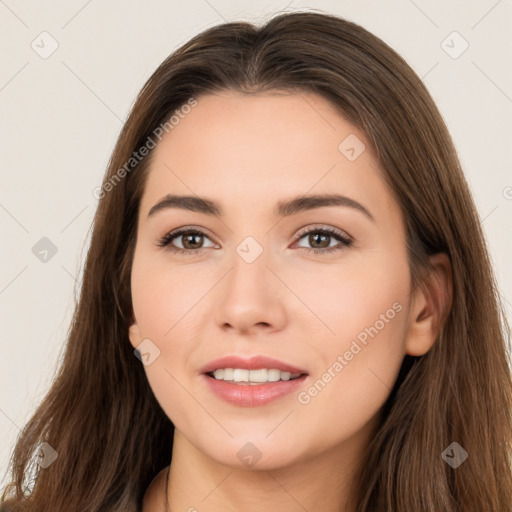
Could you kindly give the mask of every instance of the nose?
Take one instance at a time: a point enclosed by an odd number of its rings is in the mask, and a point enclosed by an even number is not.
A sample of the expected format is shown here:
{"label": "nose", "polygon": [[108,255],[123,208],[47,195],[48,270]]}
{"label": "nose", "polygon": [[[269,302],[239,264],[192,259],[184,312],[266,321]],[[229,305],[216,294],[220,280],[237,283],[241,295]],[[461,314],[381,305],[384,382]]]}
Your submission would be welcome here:
{"label": "nose", "polygon": [[270,251],[258,248],[255,242],[249,240],[246,244],[240,244],[232,258],[232,266],[220,285],[217,297],[218,301],[215,314],[217,325],[224,330],[231,330],[241,334],[249,334],[263,329],[268,332],[282,329],[286,320],[286,311],[285,304],[287,293],[286,288],[276,275],[270,256]]}

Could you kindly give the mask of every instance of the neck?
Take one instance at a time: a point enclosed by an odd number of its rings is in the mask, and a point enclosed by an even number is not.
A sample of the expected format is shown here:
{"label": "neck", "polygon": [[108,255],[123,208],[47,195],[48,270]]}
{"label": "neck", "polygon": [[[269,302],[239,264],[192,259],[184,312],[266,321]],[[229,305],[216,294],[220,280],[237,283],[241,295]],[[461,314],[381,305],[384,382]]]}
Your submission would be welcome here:
{"label": "neck", "polygon": [[232,468],[218,463],[193,446],[183,434],[175,428],[172,460],[167,488],[170,512],[178,511],[233,512],[241,510],[245,512],[260,512],[264,503],[266,509],[284,512],[302,512],[306,510],[321,510],[325,512],[355,512],[356,508],[355,502],[360,462],[375,425],[369,425],[365,436],[358,435],[357,439],[352,438],[324,453],[297,462],[292,465],[269,470],[245,469]]}

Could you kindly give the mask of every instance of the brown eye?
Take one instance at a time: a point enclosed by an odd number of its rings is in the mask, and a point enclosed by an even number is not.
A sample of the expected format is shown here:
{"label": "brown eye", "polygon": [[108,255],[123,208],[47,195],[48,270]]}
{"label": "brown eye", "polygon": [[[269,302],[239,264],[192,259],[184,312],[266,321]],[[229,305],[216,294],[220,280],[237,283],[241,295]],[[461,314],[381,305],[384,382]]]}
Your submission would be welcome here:
{"label": "brown eye", "polygon": [[[344,233],[332,228],[315,228],[301,233],[299,239],[301,240],[307,237],[307,242],[312,246],[311,248],[303,247],[306,251],[321,254],[329,253],[344,250],[352,244],[353,240]],[[338,246],[331,247],[330,243],[333,239],[339,242]]]}
{"label": "brown eye", "polygon": [[190,234],[181,235],[184,247],[188,249],[199,249],[202,244],[202,240],[201,239],[202,235],[194,233]]}
{"label": "brown eye", "polygon": [[[201,231],[193,229],[182,229],[180,230],[174,231],[166,235],[159,241],[158,245],[161,247],[167,247],[172,251],[180,253],[193,253],[203,249],[204,238],[209,238]],[[172,243],[175,239],[177,240],[181,239],[182,247],[177,247]]]}
{"label": "brown eye", "polygon": [[315,234],[309,234],[308,237],[308,242],[314,246],[312,247],[321,248],[328,248],[330,244],[329,243],[329,242],[332,237],[331,235],[315,232]]}

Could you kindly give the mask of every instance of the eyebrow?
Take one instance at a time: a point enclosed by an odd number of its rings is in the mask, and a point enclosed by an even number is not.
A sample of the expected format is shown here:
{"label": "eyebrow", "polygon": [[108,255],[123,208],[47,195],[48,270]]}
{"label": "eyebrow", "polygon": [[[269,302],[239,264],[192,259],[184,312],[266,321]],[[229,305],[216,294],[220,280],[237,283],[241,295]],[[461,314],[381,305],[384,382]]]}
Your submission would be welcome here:
{"label": "eyebrow", "polygon": [[[361,212],[371,220],[376,221],[368,209],[358,202],[346,196],[335,194],[316,194],[318,195],[301,196],[288,200],[279,202],[274,209],[274,215],[277,216],[287,217],[305,211],[323,207],[349,207],[357,210]],[[222,207],[217,203],[209,199],[196,196],[181,196],[168,194],[160,200],[149,210],[148,217],[152,216],[158,212],[166,209],[173,208],[187,210],[208,215],[222,217],[223,213]]]}

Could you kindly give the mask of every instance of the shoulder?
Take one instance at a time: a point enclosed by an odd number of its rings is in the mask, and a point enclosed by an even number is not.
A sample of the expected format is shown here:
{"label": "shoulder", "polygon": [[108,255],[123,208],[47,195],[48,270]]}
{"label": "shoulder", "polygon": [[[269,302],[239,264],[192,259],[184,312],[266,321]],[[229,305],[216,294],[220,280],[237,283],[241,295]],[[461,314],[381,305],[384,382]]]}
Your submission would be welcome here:
{"label": "shoulder", "polygon": [[142,506],[142,512],[152,512],[161,510],[162,503],[164,502],[165,490],[167,479],[167,473],[170,466],[166,466],[154,477],[147,489],[144,496]]}

